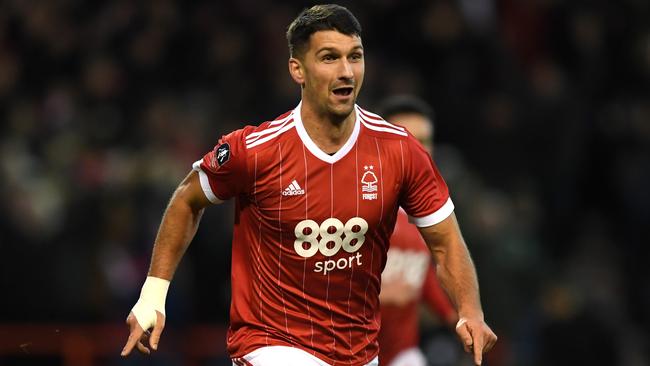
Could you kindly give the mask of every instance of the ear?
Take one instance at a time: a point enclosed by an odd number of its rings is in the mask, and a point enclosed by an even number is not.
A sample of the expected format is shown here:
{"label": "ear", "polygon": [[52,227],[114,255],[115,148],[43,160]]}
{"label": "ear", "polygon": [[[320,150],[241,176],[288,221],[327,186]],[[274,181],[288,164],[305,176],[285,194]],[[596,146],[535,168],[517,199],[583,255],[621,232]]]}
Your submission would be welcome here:
{"label": "ear", "polygon": [[288,62],[289,72],[294,81],[298,84],[302,86],[305,82],[303,66],[300,60],[296,58],[291,57]]}

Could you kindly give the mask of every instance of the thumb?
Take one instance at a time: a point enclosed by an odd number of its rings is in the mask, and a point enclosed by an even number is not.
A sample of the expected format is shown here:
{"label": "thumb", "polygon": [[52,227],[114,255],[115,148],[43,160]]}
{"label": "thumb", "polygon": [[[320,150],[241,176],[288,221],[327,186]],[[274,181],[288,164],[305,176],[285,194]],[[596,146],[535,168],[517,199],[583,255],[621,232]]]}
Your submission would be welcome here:
{"label": "thumb", "polygon": [[456,331],[463,345],[465,352],[471,352],[471,348],[473,345],[473,339],[468,327],[466,319],[460,319],[456,326]]}
{"label": "thumb", "polygon": [[160,312],[156,310],[156,317],[157,315],[156,323],[152,331],[149,341],[150,345],[152,349],[157,350],[158,345],[161,334],[164,328],[165,322],[165,316]]}

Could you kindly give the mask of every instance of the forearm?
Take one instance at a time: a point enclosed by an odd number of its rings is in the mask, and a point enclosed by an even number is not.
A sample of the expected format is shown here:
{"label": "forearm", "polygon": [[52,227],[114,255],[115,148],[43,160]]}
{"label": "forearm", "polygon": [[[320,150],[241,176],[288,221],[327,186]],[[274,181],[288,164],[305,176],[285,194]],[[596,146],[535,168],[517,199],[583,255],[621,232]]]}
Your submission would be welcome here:
{"label": "forearm", "polygon": [[479,288],[476,271],[468,249],[461,235],[454,214],[435,228],[424,228],[422,232],[431,250],[437,266],[437,274],[440,284],[446,291],[457,310],[459,317],[470,316],[476,316],[483,317],[479,293]]}
{"label": "forearm", "polygon": [[191,186],[193,176],[188,176],[184,182],[177,188],[163,216],[162,221],[155,242],[150,266],[148,275],[168,280],[171,280],[178,265],[186,250],[197,231],[199,223],[205,207],[205,201],[199,201],[192,198],[196,195]]}
{"label": "forearm", "polygon": [[456,308],[460,317],[468,315],[483,315],[480,302],[479,289],[475,268],[468,251],[464,243],[457,243],[443,253],[436,254],[435,257],[438,263],[437,269],[437,273],[441,286],[445,289]]}
{"label": "forearm", "polygon": [[458,312],[459,320],[455,328],[462,342],[466,352],[473,352],[475,365],[481,365],[483,353],[489,351],[494,345],[497,339],[495,334],[485,322],[480,300],[478,283],[476,271],[468,250],[460,231],[454,213],[439,223],[425,228],[419,228],[433,255],[438,267],[437,273],[440,284],[447,292]]}
{"label": "forearm", "polygon": [[422,299],[429,307],[431,311],[439,316],[440,320],[447,324],[454,326],[458,320],[455,308],[446,292],[440,284],[435,272],[436,270],[434,266],[430,266],[423,285],[422,294]]}

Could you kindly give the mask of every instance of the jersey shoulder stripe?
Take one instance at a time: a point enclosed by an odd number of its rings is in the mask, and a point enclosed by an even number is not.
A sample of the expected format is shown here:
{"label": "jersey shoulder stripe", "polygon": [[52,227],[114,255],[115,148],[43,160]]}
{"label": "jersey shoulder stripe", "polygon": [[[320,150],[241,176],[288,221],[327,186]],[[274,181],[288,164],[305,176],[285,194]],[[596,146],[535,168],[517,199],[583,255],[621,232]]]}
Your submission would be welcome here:
{"label": "jersey shoulder stripe", "polygon": [[362,113],[365,116],[372,119],[383,120],[383,118],[377,114],[376,114],[364,109],[357,105],[357,108],[361,114]]}
{"label": "jersey shoulder stripe", "polygon": [[366,119],[365,117],[361,116],[360,120],[363,125],[367,128],[374,131],[383,132],[399,135],[404,137],[408,136],[408,133],[402,130],[393,128],[391,127],[386,127],[379,125],[376,124]]}
{"label": "jersey shoulder stripe", "polygon": [[357,106],[357,111],[358,109],[360,119],[363,125],[367,128],[375,131],[382,132],[386,132],[395,134],[403,136],[409,136],[404,127],[399,126],[386,121],[378,115],[367,111]]}
{"label": "jersey shoulder stripe", "polygon": [[294,111],[295,110],[290,110],[280,115],[274,119],[271,123],[276,123],[276,122],[284,120],[291,115],[293,115]]}
{"label": "jersey shoulder stripe", "polygon": [[266,135],[271,134],[281,129],[288,123],[292,120],[292,113],[287,116],[281,119],[269,122],[258,127],[257,131],[250,134],[246,136],[246,142],[247,144],[251,143],[260,138]]}
{"label": "jersey shoulder stripe", "polygon": [[386,126],[405,132],[406,130],[404,127],[397,125],[388,122],[380,116],[378,115],[358,107],[360,113],[368,122]]}
{"label": "jersey shoulder stripe", "polygon": [[258,137],[248,140],[246,140],[246,148],[249,149],[258,146],[276,138],[287,131],[295,127],[295,123],[292,117],[284,123],[276,128],[274,126],[273,131]]}

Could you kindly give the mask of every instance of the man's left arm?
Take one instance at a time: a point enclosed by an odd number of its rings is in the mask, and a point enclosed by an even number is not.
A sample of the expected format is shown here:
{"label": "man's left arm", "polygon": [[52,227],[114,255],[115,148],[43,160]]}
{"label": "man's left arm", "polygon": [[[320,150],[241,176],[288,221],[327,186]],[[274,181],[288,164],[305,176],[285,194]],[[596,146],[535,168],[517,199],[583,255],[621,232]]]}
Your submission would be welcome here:
{"label": "man's left arm", "polygon": [[447,292],[458,313],[459,320],[456,326],[456,331],[462,341],[466,352],[473,352],[475,365],[481,365],[482,359],[482,354],[490,350],[494,345],[497,339],[496,335],[485,322],[480,300],[478,283],[476,271],[467,246],[461,234],[455,215],[451,213],[446,219],[434,225],[419,228],[420,232],[432,253],[437,267],[437,275],[441,285]]}
{"label": "man's left arm", "polygon": [[422,291],[421,296],[422,300],[428,307],[432,313],[436,314],[441,322],[453,329],[454,329],[458,321],[458,317],[456,311],[447,294],[441,286],[437,277],[435,265],[429,264],[424,282],[422,286]]}

